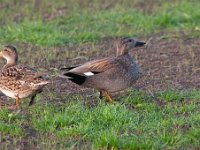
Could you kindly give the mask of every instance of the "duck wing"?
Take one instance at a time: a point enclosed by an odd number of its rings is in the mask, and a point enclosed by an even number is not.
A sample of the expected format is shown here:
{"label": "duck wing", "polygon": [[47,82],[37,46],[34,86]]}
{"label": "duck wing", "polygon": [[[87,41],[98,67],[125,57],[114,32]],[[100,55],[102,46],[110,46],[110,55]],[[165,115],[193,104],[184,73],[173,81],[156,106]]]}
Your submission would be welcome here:
{"label": "duck wing", "polygon": [[0,75],[0,85],[6,87],[15,87],[17,88],[25,86],[28,87],[33,87],[41,85],[44,85],[48,83],[49,82],[45,80],[44,81],[43,76],[45,74],[39,73],[34,69],[28,66],[16,65],[18,66],[14,66],[1,70]]}
{"label": "duck wing", "polygon": [[115,66],[119,65],[117,61],[116,62],[115,58],[103,58],[105,59],[101,59],[90,61],[82,65],[79,65],[74,67],[62,68],[62,70],[68,70],[68,73],[72,73],[85,76],[89,76],[93,74],[91,73],[96,74],[101,73],[106,71],[110,69],[110,68],[117,67]]}
{"label": "duck wing", "polygon": [[117,62],[115,58],[103,58],[105,59],[101,59],[90,61],[82,65],[76,66],[74,67],[62,68],[62,70],[67,70],[67,72],[63,72],[59,77],[66,78],[77,84],[81,85],[85,82],[87,78],[91,76],[95,76],[97,74],[102,73],[110,69],[116,67],[120,67],[119,62]]}

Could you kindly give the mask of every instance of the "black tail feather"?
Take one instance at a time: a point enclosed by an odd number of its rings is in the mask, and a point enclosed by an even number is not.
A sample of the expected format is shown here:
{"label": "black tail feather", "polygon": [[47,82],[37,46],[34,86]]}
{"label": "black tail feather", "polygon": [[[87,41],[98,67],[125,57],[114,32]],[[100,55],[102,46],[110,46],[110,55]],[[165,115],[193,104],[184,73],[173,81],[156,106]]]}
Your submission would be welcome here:
{"label": "black tail feather", "polygon": [[87,77],[76,74],[69,72],[65,73],[63,73],[63,75],[69,77],[68,79],[75,83],[79,85],[82,85],[85,81]]}

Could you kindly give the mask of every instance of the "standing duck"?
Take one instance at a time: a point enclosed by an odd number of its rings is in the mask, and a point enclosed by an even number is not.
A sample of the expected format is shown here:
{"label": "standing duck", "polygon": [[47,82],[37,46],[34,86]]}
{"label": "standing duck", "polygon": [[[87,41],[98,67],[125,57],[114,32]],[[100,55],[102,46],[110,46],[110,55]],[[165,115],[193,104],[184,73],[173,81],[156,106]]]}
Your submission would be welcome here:
{"label": "standing duck", "polygon": [[0,53],[0,57],[3,57],[8,62],[4,66],[0,72],[0,91],[9,97],[17,99],[16,100],[16,107],[20,106],[19,105],[19,99],[27,97],[31,97],[30,101],[29,106],[33,104],[34,103],[34,99],[36,96],[36,94],[41,92],[43,87],[49,82],[42,77],[44,74],[39,73],[35,70],[28,66],[21,65],[17,65],[18,59],[18,54],[16,48],[13,46],[9,45],[4,47],[4,48]]}
{"label": "standing duck", "polygon": [[90,61],[84,64],[80,65],[74,67],[62,68],[62,70],[67,70],[67,72],[62,73],[61,77],[64,77],[79,85],[81,85],[87,87],[96,89],[100,91],[100,97],[101,99],[104,95],[106,97],[108,101],[112,102],[113,101],[110,95],[110,93],[112,93],[120,91],[125,89],[133,85],[133,84],[139,77],[140,76],[139,67],[131,57],[128,52],[132,49],[136,47],[140,47],[146,44],[144,43],[146,42],[141,42],[136,40],[132,38],[123,38],[121,39],[120,39],[117,45],[117,56],[115,57],[111,57]]}

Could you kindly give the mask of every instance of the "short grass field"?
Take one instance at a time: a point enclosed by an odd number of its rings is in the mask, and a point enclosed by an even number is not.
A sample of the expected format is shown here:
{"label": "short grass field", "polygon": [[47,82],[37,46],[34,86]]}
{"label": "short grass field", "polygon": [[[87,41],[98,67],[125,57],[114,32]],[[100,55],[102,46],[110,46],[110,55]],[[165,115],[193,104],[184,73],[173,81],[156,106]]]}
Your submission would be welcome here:
{"label": "short grass field", "polygon": [[[0,48],[8,44],[16,45],[19,53],[19,63],[29,65],[49,74],[50,83],[36,99],[36,103],[28,108],[29,98],[21,100],[20,109],[11,111],[7,107],[14,104],[14,100],[0,94],[0,149],[39,149],[81,149],[85,150],[92,149],[194,149],[200,149],[200,41],[200,4],[198,0],[176,0],[172,1],[158,0],[113,0],[109,1],[103,0],[56,0],[19,0],[0,0]],[[128,89],[113,96],[115,103],[111,104],[99,99],[98,91],[81,87],[58,77],[61,67],[79,64],[91,60],[115,55],[115,43],[119,37],[135,37],[147,43],[146,47],[131,53],[141,68],[142,75],[138,82]],[[2,58],[0,64],[1,68],[5,62]]]}

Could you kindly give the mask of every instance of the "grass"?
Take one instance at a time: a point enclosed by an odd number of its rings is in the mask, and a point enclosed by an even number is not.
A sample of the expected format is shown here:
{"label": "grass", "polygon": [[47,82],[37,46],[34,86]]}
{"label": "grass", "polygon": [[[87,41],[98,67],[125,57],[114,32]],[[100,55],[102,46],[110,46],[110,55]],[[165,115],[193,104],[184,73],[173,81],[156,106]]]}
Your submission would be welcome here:
{"label": "grass", "polygon": [[[200,117],[199,108],[200,90],[170,90],[160,91],[150,94],[143,90],[135,91],[130,90],[126,96],[120,97],[120,101],[115,104],[109,104],[99,101],[97,105],[91,106],[86,103],[83,96],[79,95],[70,96],[60,95],[55,91],[49,91],[44,94],[37,97],[37,103],[31,107],[27,107],[27,100],[22,103],[21,111],[8,111],[6,107],[0,108],[0,141],[2,149],[11,149],[26,146],[31,149],[37,148],[40,149],[196,149],[200,148]],[[189,38],[199,38],[200,23],[199,19],[200,15],[200,3],[194,0],[192,1],[182,0],[171,3],[163,0],[157,0],[149,3],[148,8],[145,0],[135,0],[134,2],[125,0],[107,2],[100,0],[91,1],[87,0],[83,1],[79,0],[65,2],[64,0],[53,1],[45,0],[41,1],[35,0],[10,1],[0,0],[0,41],[1,47],[6,44],[16,44],[21,55],[26,54],[27,57],[20,57],[20,63],[27,63],[33,66],[38,67],[43,71],[50,71],[53,78],[58,72],[58,67],[75,63],[75,58],[81,56],[84,52],[89,60],[93,52],[100,53],[95,45],[107,38],[111,39],[123,36],[133,36],[147,39],[157,33],[163,33],[163,39],[169,36],[164,34],[185,32]],[[93,51],[86,51],[88,45],[93,48]],[[94,101],[98,101],[97,96]]]}
{"label": "grass", "polygon": [[[199,91],[195,90],[191,90],[184,94],[180,91],[173,94],[172,90],[156,94],[157,96],[153,98],[142,91],[130,91],[129,94],[130,94],[129,98],[125,100],[123,104],[119,103],[114,105],[106,104],[102,102],[97,106],[92,108],[83,104],[81,100],[63,103],[61,107],[57,107],[53,104],[47,104],[42,106],[38,104],[27,109],[26,116],[20,117],[21,113],[9,113],[6,109],[0,110],[2,124],[0,126],[2,136],[1,137],[2,141],[6,135],[11,135],[15,141],[20,137],[23,138],[25,133],[24,124],[37,133],[39,147],[51,145],[51,146],[56,147],[74,148],[75,147],[80,148],[86,146],[91,149],[107,148],[120,149],[168,149],[195,148],[199,147],[200,143],[199,137],[200,132],[199,127],[200,122],[199,107]],[[50,138],[50,141],[46,141],[46,143],[41,142],[41,136],[43,141],[46,138]],[[168,95],[174,95],[174,99],[169,100]],[[134,94],[138,94],[137,98],[134,102]],[[162,104],[157,103],[162,100]],[[140,96],[141,92],[144,93]],[[196,97],[191,99],[190,97]],[[130,107],[131,105],[135,108]]]}
{"label": "grass", "polygon": [[[29,43],[44,46],[54,46],[65,45],[69,43],[78,43],[99,41],[101,39],[105,37],[133,36],[148,36],[153,33],[157,32],[161,30],[174,30],[172,31],[188,30],[191,32],[199,31],[200,22],[198,18],[200,17],[200,12],[198,9],[200,4],[192,2],[183,1],[173,6],[169,3],[165,2],[159,7],[151,14],[146,14],[135,9],[128,9],[118,6],[118,5],[110,10],[102,10],[96,11],[92,10],[82,9],[78,11],[71,10],[69,14],[58,17],[56,17],[50,20],[46,21],[38,17],[38,19],[31,19],[31,16],[22,17],[21,21],[19,22],[7,24],[7,22],[0,28],[1,43],[12,42],[22,42]],[[6,9],[1,11],[4,12],[8,10]],[[197,32],[195,36],[199,36]],[[24,9],[27,10],[26,6]]]}

